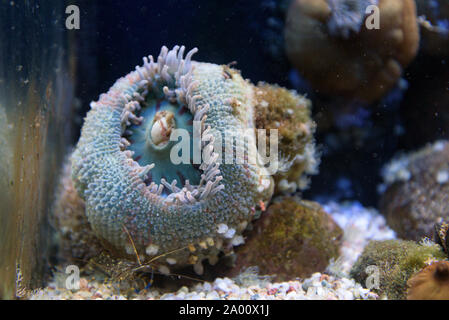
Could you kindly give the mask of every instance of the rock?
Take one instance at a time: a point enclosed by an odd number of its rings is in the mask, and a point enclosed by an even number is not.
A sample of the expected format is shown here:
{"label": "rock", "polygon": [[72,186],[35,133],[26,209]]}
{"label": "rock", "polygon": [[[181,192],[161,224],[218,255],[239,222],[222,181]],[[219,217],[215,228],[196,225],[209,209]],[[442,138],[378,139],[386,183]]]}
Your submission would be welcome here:
{"label": "rock", "polygon": [[434,56],[447,56],[449,53],[449,2],[446,0],[416,0],[418,16],[424,16],[430,24],[429,26],[423,25],[421,28],[421,36],[422,40],[421,47],[424,53]]}
{"label": "rock", "polygon": [[[272,166],[273,177],[276,183],[275,193],[289,192],[293,192],[298,188],[302,190],[306,189],[309,184],[309,175],[318,173],[319,158],[314,141],[313,134],[315,133],[316,125],[311,119],[311,101],[291,90],[261,82],[258,84],[255,97],[257,102],[255,108],[255,124],[257,129],[263,128],[266,132],[266,140],[271,142],[271,130],[277,130],[278,138],[278,150],[281,157],[269,164]],[[261,142],[262,147],[266,142],[258,141],[258,146]],[[265,135],[259,136],[258,134],[258,139],[265,137]]]}
{"label": "rock", "polygon": [[392,229],[396,231],[398,237],[417,241],[426,236],[432,237],[434,224],[449,217],[449,203],[448,199],[449,189],[449,143],[445,141],[439,141],[416,152],[398,158],[390,162],[383,170],[384,180],[387,187],[381,198],[379,206],[380,212],[386,216],[387,222]]}
{"label": "rock", "polygon": [[235,265],[230,272],[234,276],[244,269],[251,266],[258,266],[260,275],[273,275],[276,280],[293,279],[297,277],[305,278],[313,273],[324,271],[331,258],[337,258],[342,236],[342,230],[322,208],[319,204],[308,201],[301,201],[292,197],[287,197],[272,204],[264,214],[255,223],[252,230],[246,234],[247,240],[244,246],[238,247]]}
{"label": "rock", "polygon": [[353,278],[358,282],[364,285],[381,296],[390,299],[405,299],[407,290],[407,282],[409,278],[428,264],[435,260],[444,259],[445,255],[440,246],[430,242],[426,243],[418,244],[412,241],[398,240],[387,240],[385,241],[371,241],[364,250],[362,254],[354,265],[350,273]]}

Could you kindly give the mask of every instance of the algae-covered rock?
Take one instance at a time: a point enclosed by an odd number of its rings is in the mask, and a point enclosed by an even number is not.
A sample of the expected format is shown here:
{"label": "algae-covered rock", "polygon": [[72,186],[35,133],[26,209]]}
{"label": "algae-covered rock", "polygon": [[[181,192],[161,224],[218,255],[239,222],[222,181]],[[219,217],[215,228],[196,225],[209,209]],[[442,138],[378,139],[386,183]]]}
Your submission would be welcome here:
{"label": "algae-covered rock", "polygon": [[262,128],[266,130],[267,142],[270,136],[271,130],[278,130],[278,151],[280,155],[277,171],[273,176],[276,182],[275,192],[294,192],[297,188],[302,189],[306,189],[309,183],[308,175],[317,173],[318,169],[319,159],[316,153],[315,143],[313,135],[315,132],[316,125],[311,118],[311,101],[302,96],[298,95],[295,91],[286,89],[276,85],[269,85],[265,83],[259,83],[255,91],[257,103],[255,108],[256,114],[256,128]]}
{"label": "algae-covered rock", "polygon": [[381,296],[390,299],[405,299],[407,290],[407,281],[416,273],[429,264],[436,260],[440,260],[446,258],[440,246],[432,243],[425,243],[419,244],[413,241],[397,240],[388,240],[384,241],[371,241],[364,250],[362,254],[355,263],[350,273],[353,278],[358,282],[365,285],[369,276],[376,277],[376,272],[373,272],[373,266],[378,268],[378,285],[373,277],[374,287],[370,288]]}
{"label": "algae-covered rock", "polygon": [[315,272],[321,272],[325,270],[331,258],[337,258],[342,236],[342,230],[322,208],[319,204],[308,201],[301,201],[292,197],[286,197],[270,206],[267,211],[254,224],[252,231],[246,234],[247,238],[245,245],[238,248],[236,263],[231,273],[237,274],[242,270],[251,266],[258,266],[260,274],[272,275],[279,281],[301,277],[306,277]]}
{"label": "algae-covered rock", "polygon": [[384,178],[387,188],[380,200],[380,210],[386,217],[388,223],[397,233],[398,237],[417,241],[425,236],[432,236],[434,224],[447,219],[449,212],[449,203],[448,199],[449,189],[449,144],[445,141],[439,141],[418,151],[394,160],[384,168]]}

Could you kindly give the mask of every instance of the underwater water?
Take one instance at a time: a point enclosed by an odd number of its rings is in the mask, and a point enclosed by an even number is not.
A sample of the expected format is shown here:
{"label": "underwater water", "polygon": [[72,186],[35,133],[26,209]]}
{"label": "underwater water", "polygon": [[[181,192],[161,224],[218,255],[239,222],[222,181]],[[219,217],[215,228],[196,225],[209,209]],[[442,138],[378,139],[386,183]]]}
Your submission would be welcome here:
{"label": "underwater water", "polygon": [[0,2],[0,241],[0,299],[231,299],[449,299],[448,258],[449,131],[449,2],[445,0],[352,0],[142,1],[5,1]]}

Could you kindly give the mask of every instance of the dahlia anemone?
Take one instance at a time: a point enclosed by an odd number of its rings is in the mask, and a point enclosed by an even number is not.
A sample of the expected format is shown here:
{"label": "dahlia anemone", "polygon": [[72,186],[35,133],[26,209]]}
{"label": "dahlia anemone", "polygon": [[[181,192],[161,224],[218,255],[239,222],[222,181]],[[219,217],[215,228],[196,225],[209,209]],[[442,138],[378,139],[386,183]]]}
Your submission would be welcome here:
{"label": "dahlia anemone", "polygon": [[449,261],[438,261],[424,268],[410,279],[407,283],[408,284],[407,299],[410,300],[449,300]]}
{"label": "dahlia anemone", "polygon": [[[141,261],[148,261],[161,254],[171,254],[159,261],[162,269],[192,265],[197,273],[203,273],[202,260],[208,258],[210,263],[215,263],[220,250],[231,255],[233,246],[241,243],[241,234],[253,218],[257,217],[271,198],[274,188],[274,181],[265,163],[258,162],[256,142],[256,128],[255,111],[257,87],[242,78],[239,72],[229,67],[197,62],[190,60],[197,49],[190,50],[184,58],[185,47],[175,46],[171,51],[164,47],[156,61],[152,56],[143,58],[144,64],[115,83],[106,94],[101,94],[98,102],[92,102],[83,126],[80,139],[72,156],[72,178],[78,194],[85,202],[85,213],[94,233],[114,255],[131,259],[136,253]],[[307,130],[302,141],[313,144],[313,130]],[[315,128],[306,111],[303,121],[306,127]],[[230,152],[232,161],[223,161],[221,156],[224,151],[227,158]],[[305,163],[315,160],[304,157],[296,160]],[[302,153],[305,147],[299,144],[297,152]],[[233,138],[230,142],[227,134]]]}
{"label": "dahlia anemone", "polygon": [[327,23],[328,32],[333,36],[340,36],[344,38],[349,38],[351,34],[356,34],[360,32],[366,17],[366,9],[371,5],[377,5],[377,0],[328,0],[328,5],[331,11],[330,19]]}
{"label": "dahlia anemone", "polygon": [[[415,5],[413,0],[383,0],[375,1],[327,0],[294,0],[287,13],[285,33],[287,55],[294,66],[311,84],[318,91],[370,103],[378,100],[394,87],[402,74],[403,68],[407,66],[415,56],[418,48],[419,36]],[[377,4],[379,21],[379,28],[367,28],[364,23],[375,17],[376,11],[366,14],[367,7],[372,4]]]}

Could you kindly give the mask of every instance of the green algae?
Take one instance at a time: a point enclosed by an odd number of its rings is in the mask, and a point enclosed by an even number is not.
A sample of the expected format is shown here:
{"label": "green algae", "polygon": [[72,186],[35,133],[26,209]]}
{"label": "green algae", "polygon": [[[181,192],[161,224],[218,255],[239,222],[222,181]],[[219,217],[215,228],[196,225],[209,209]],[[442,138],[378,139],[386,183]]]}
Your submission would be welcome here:
{"label": "green algae", "polygon": [[413,241],[397,240],[389,240],[385,241],[371,241],[367,246],[353,267],[350,273],[353,278],[364,285],[368,277],[367,267],[376,265],[379,269],[379,287],[371,289],[383,297],[394,300],[406,298],[407,282],[413,275],[427,265],[428,261],[445,259],[445,255],[440,246],[430,243],[425,243],[419,244]]}

